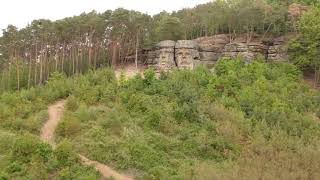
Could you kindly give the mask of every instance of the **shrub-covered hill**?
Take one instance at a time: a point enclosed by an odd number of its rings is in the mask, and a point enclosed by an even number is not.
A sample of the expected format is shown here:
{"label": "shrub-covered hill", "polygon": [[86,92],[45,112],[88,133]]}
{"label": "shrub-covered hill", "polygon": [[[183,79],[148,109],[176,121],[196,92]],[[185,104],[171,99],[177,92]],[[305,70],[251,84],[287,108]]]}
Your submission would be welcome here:
{"label": "shrub-covered hill", "polygon": [[240,60],[221,60],[213,72],[201,67],[194,71],[177,71],[167,74],[161,74],[158,79],[152,70],[145,71],[144,77],[138,76],[129,80],[122,78],[118,83],[112,71],[104,70],[75,78],[71,96],[68,97],[64,118],[57,131],[60,139],[66,138],[71,141],[77,150],[91,158],[119,169],[126,170],[140,179],[216,179],[287,179],[298,178],[305,179],[309,178],[314,179],[320,178],[319,125],[320,93],[311,89],[301,80],[301,72],[291,64],[268,64],[257,62],[248,65]]}
{"label": "shrub-covered hill", "polygon": [[0,99],[0,179],[3,180],[15,179],[19,180],[62,179],[99,179],[101,175],[92,168],[81,165],[80,160],[69,141],[61,141],[57,146],[55,150],[48,144],[41,141],[39,137],[40,130],[43,123],[48,117],[47,108],[48,104],[60,98],[64,98],[69,94],[67,85],[70,80],[65,79],[60,75],[56,75],[46,86],[34,88],[12,93],[9,92],[1,94]]}
{"label": "shrub-covered hill", "polygon": [[[0,96],[0,127],[5,134],[0,136],[0,157],[7,160],[0,163],[3,176],[8,178],[17,177],[27,177],[29,164],[45,170],[46,175],[58,172],[55,177],[59,178],[61,174],[78,174],[72,172],[87,172],[92,179],[98,178],[91,168],[83,171],[77,160],[70,159],[70,165],[59,166],[59,154],[67,151],[70,158],[75,151],[85,155],[91,159],[110,165],[116,169],[127,171],[138,179],[289,179],[318,179],[320,164],[319,139],[320,93],[308,87],[301,78],[301,73],[295,66],[284,63],[268,64],[257,61],[251,64],[246,64],[240,60],[220,60],[213,72],[201,67],[193,71],[177,71],[161,74],[157,79],[153,70],[147,70],[143,77],[138,75],[128,81],[123,76],[117,81],[112,70],[104,69],[67,79],[64,75],[54,74],[45,86],[14,93],[6,93]],[[61,98],[67,98],[66,107],[63,119],[57,130],[57,141],[61,141],[62,147],[68,149],[61,152],[51,151],[50,160],[40,163],[35,163],[44,145],[33,136],[38,134],[41,126],[47,115],[46,110],[47,104]],[[35,143],[32,151],[28,151],[28,162],[13,155],[18,151],[24,153],[24,144]],[[7,131],[14,140],[7,143]],[[72,171],[71,164],[76,166],[76,170]],[[18,164],[18,168],[9,168]]]}

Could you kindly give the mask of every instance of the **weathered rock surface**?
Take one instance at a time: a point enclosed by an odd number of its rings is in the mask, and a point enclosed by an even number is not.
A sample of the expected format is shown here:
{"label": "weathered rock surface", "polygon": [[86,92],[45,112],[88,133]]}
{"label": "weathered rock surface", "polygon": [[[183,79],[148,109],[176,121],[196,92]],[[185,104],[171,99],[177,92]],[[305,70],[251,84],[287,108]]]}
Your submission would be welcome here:
{"label": "weathered rock surface", "polygon": [[199,50],[202,52],[209,52],[222,53],[225,46],[227,44],[230,42],[230,38],[229,35],[223,34],[219,34],[221,35],[214,35],[216,36],[198,38],[194,40],[199,46]]}
{"label": "weathered rock surface", "polygon": [[195,66],[194,61],[199,59],[200,57],[198,49],[198,44],[191,40],[178,40],[175,46],[175,59],[178,69],[193,69]]}
{"label": "weathered rock surface", "polygon": [[265,58],[267,54],[268,51],[268,47],[261,42],[256,42],[252,43],[231,43],[226,45],[224,50],[223,53],[223,57],[232,57],[230,58],[242,57],[246,62],[250,62],[255,59],[259,57]]}
{"label": "weathered rock surface", "polygon": [[[156,47],[154,54],[153,55],[150,51],[149,53],[151,53],[150,56],[154,56],[155,58],[153,64],[156,64],[156,69],[160,71],[168,71],[173,69],[176,68],[175,57],[175,42],[170,40],[165,40],[167,41],[162,41],[157,44]],[[152,61],[151,59],[150,61]]]}
{"label": "weathered rock surface", "polygon": [[232,58],[241,57],[248,63],[259,57],[259,58],[263,58],[267,61],[278,61],[287,59],[285,44],[288,42],[288,38],[281,37],[262,40],[259,36],[254,35],[251,42],[247,43],[247,39],[243,36],[239,36],[230,43],[230,36],[225,34],[221,34],[209,37],[204,37],[193,40],[180,40],[176,42],[172,41],[163,41],[157,44],[154,50],[148,51],[146,56],[148,65],[155,67],[160,71],[168,71],[175,68],[182,69],[192,69],[200,65],[211,67],[222,57],[228,57]]}

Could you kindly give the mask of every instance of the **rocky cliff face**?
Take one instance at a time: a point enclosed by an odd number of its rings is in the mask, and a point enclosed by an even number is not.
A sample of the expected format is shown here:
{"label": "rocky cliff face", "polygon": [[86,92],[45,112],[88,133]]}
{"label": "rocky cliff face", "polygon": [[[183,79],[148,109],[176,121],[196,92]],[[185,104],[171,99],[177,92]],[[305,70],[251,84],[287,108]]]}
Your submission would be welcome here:
{"label": "rocky cliff face", "polygon": [[281,61],[286,59],[286,52],[285,48],[286,40],[284,37],[269,39],[262,39],[257,36],[255,37],[248,43],[245,38],[234,38],[230,44],[230,36],[225,34],[221,34],[210,37],[204,37],[193,40],[180,40],[176,42],[172,41],[163,41],[157,44],[156,47],[148,51],[146,56],[148,65],[155,67],[160,71],[167,71],[175,68],[182,69],[192,69],[197,66],[202,65],[213,67],[218,60],[223,57],[228,57],[235,58],[240,56],[248,63],[259,57],[259,58],[263,58],[267,61]]}

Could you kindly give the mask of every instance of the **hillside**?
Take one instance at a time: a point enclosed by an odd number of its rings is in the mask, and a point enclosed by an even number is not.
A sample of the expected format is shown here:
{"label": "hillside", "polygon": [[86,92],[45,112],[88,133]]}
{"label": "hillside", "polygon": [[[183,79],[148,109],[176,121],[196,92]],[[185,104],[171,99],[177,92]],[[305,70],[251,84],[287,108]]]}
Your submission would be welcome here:
{"label": "hillside", "polygon": [[[316,3],[318,1],[308,0],[291,0],[283,1],[261,0],[218,0],[189,9],[183,9],[172,13],[162,12],[153,16],[135,11],[123,9],[110,10],[100,13],[94,11],[54,21],[43,19],[34,20],[27,27],[20,29],[12,25],[3,30],[3,35],[0,39],[0,92],[22,89],[44,84],[53,72],[60,72],[70,76],[84,73],[90,70],[95,70],[100,67],[117,66],[136,61],[138,65],[144,63],[144,50],[153,47],[162,40],[190,40],[222,34],[227,34],[228,44],[238,37],[245,37],[245,43],[251,43],[256,35],[260,36],[263,40],[283,36],[289,33],[300,34],[299,21],[301,16],[313,6],[308,6]],[[297,58],[289,59],[300,65],[300,56],[297,63]],[[311,67],[312,71],[318,68]],[[310,65],[304,63],[304,67]]]}
{"label": "hillside", "polygon": [[183,9],[173,13],[162,12],[153,16],[131,10],[122,9],[108,10],[102,13],[92,12],[55,21],[40,19],[21,29],[9,25],[0,38],[0,180],[25,179],[31,180],[46,179],[68,180],[72,179],[163,180],[170,179],[178,180],[193,179],[197,180],[280,179],[302,179],[315,180],[320,179],[320,59],[320,7],[317,0],[217,0],[189,9]]}
{"label": "hillside", "polygon": [[[139,75],[127,81],[122,75],[118,83],[112,70],[106,69],[69,79],[57,73],[46,86],[14,93],[6,93],[1,96],[1,127],[4,137],[19,136],[26,133],[39,134],[41,125],[44,121],[46,105],[59,99],[67,99],[62,119],[56,131],[56,141],[69,150],[53,151],[54,156],[48,155],[52,158],[59,158],[60,153],[69,152],[64,158],[76,153],[81,153],[89,158],[131,175],[138,179],[224,179],[251,178],[282,179],[288,177],[306,179],[317,179],[319,165],[319,120],[320,94],[303,82],[301,73],[296,67],[284,63],[268,64],[257,62],[247,65],[240,60],[224,60],[217,63],[214,74],[205,68],[198,68],[193,71],[175,71],[156,78],[153,71],[147,69],[143,78]],[[38,150],[29,149],[36,141],[34,136],[28,135],[10,145],[7,138],[3,138],[1,157],[7,157],[8,161],[2,161],[2,176],[10,178],[17,177],[32,176],[30,165],[43,168],[43,177],[54,176],[74,177],[85,175],[80,165],[72,169],[77,160],[64,161],[64,165],[51,167],[52,160],[39,159]],[[15,154],[18,148],[21,156]],[[9,131],[13,135],[5,135]],[[10,158],[13,154],[15,159]]]}

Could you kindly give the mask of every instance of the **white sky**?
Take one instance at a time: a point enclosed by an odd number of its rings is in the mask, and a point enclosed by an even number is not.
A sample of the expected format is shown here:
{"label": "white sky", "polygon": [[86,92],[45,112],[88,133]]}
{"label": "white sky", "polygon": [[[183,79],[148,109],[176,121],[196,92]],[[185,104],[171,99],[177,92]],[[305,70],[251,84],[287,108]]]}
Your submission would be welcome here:
{"label": "white sky", "polygon": [[103,12],[109,9],[113,10],[117,8],[121,7],[132,10],[131,9],[150,14],[151,15],[158,13],[164,10],[171,12],[172,11],[181,9],[187,7],[193,7],[198,4],[209,2],[211,0],[1,0],[0,13],[0,30],[6,28],[8,24],[12,24],[20,28],[24,27],[33,20],[42,18],[46,19],[55,20],[63,18],[81,14],[83,12],[90,12],[91,10],[95,10],[99,12]]}

